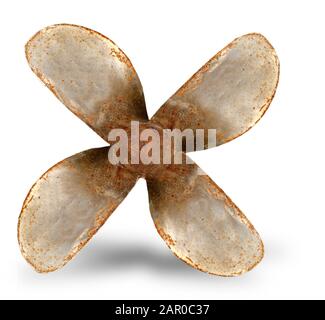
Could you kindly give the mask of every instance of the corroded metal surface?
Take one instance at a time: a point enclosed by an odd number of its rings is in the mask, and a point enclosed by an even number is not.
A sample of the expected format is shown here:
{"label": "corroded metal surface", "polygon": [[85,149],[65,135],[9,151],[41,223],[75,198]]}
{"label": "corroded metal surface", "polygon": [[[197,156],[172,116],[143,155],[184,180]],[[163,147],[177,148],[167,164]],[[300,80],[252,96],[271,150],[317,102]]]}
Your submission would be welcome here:
{"label": "corroded metal surface", "polygon": [[[113,165],[107,159],[108,148],[87,150],[62,161],[47,171],[33,186],[24,203],[19,221],[18,234],[21,251],[28,262],[39,272],[50,272],[62,267],[88,242],[133,187],[139,177],[147,178],[151,213],[159,234],[178,257],[190,265],[202,271],[224,276],[239,275],[253,268],[263,258],[263,244],[257,232],[244,215],[215,183],[194,164],[172,165],[161,164]],[[111,41],[102,35],[86,28],[72,25],[57,25],[46,28],[35,35],[26,45],[26,56],[33,71],[67,107],[107,141],[109,131],[113,128],[124,128],[128,132],[131,120],[140,120],[140,130],[157,129],[160,133],[164,128],[193,129],[217,129],[217,144],[222,144],[235,138],[247,131],[259,120],[267,109],[275,93],[279,75],[279,62],[273,48],[265,38],[258,34],[250,34],[236,39],[214,57],[204,66],[158,110],[152,119],[148,121],[141,84],[135,71],[126,55]],[[205,148],[210,147],[205,140]],[[133,152],[131,143],[129,153]]]}
{"label": "corroded metal surface", "polygon": [[137,180],[137,176],[117,166],[110,165],[107,160],[108,147],[93,149],[82,152],[64,160],[47,171],[35,184],[30,191],[24,203],[19,220],[18,235],[21,251],[28,262],[39,272],[48,272],[53,271],[65,265],[91,238],[108,218],[132,188]]}
{"label": "corroded metal surface", "polygon": [[[268,41],[260,34],[249,34],[236,39],[211,59],[170,98],[157,112],[150,121],[160,124],[164,128],[178,128],[182,130],[187,128],[196,129],[216,129],[216,144],[219,145],[232,140],[241,135],[252,127],[264,114],[271,102],[275,93],[279,77],[279,62],[275,51]],[[206,138],[205,149],[209,146]]]}
{"label": "corroded metal surface", "polygon": [[202,175],[200,168],[194,164],[187,164],[169,168],[159,179],[148,179],[147,184],[149,193],[150,209],[156,227],[159,233],[176,256],[193,267],[206,272],[223,276],[232,276],[241,274],[253,268],[263,258],[263,244],[257,232],[245,216],[235,205],[227,195],[206,175]]}
{"label": "corroded metal surface", "polygon": [[148,119],[145,104],[141,83],[130,61],[126,56],[111,40],[96,32],[83,27],[71,25],[56,25],[44,29],[37,33],[26,45],[26,57],[32,69],[37,75],[62,102],[74,113],[92,128],[105,140],[110,129],[118,127],[124,123],[129,123],[130,119],[142,121]]}

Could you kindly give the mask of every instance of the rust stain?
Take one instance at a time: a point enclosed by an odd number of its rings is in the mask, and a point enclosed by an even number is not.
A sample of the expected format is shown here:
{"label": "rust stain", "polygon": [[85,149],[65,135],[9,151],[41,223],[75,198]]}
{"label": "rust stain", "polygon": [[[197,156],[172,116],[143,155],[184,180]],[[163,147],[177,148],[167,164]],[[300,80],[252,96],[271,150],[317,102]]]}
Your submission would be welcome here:
{"label": "rust stain", "polygon": [[119,49],[115,48],[111,48],[111,55],[117,58],[120,62],[124,64],[130,69],[131,73],[128,78],[128,79],[130,82],[133,78],[135,74],[135,70],[132,65],[132,64],[125,54]]}
{"label": "rust stain", "polygon": [[181,97],[183,96],[189,91],[195,90],[202,82],[203,80],[204,74],[209,71],[211,65],[212,59],[207,63],[187,81],[185,83],[175,94],[177,96]]}
{"label": "rust stain", "polygon": [[167,244],[170,247],[175,246],[176,242],[175,241],[169,234],[165,233],[165,231],[160,227],[156,225],[156,228],[159,234]]}

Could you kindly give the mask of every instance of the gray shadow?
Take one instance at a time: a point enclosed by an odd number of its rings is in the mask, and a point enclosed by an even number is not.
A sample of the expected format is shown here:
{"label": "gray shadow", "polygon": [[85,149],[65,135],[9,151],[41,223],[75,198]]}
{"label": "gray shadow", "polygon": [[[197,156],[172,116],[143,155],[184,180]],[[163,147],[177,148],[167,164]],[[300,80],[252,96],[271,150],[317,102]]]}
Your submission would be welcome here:
{"label": "gray shadow", "polygon": [[[201,272],[191,267],[176,257],[167,247],[164,243],[156,246],[149,242],[111,239],[96,239],[83,248],[79,254],[63,268],[55,272],[44,275],[37,274],[31,269],[24,266],[20,278],[25,285],[29,285],[45,281],[50,283],[55,286],[67,286],[75,282],[79,283],[81,278],[83,280],[97,280],[104,277],[107,278],[125,277],[129,274],[139,271],[156,277],[169,279],[172,278],[187,285],[190,283],[202,286],[208,285],[210,287],[218,284],[223,287],[236,289],[240,283],[242,289],[248,288],[263,281],[262,267],[257,270],[249,272],[239,277],[220,277]],[[271,260],[275,259],[270,257]]]}
{"label": "gray shadow", "polygon": [[243,284],[251,285],[254,282],[258,283],[261,279],[262,275],[258,272],[249,272],[239,277],[220,277],[199,271],[184,262],[175,256],[167,246],[162,241],[161,246],[155,246],[148,242],[105,239],[106,240],[94,241],[87,248],[83,249],[72,263],[65,267],[63,271],[78,277],[91,277],[94,275],[107,275],[111,277],[119,276],[138,270],[157,276],[169,278],[171,277],[180,280],[201,283],[224,283],[231,286],[237,285],[239,281]]}
{"label": "gray shadow", "polygon": [[123,242],[101,241],[92,244],[85,248],[72,263],[71,269],[74,269],[74,273],[81,274],[102,273],[118,274],[137,269],[145,270],[154,274],[163,274],[179,276],[189,274],[193,277],[193,274],[200,273],[189,266],[173,255],[171,251],[162,243],[161,249],[154,247],[148,243],[138,242]]}

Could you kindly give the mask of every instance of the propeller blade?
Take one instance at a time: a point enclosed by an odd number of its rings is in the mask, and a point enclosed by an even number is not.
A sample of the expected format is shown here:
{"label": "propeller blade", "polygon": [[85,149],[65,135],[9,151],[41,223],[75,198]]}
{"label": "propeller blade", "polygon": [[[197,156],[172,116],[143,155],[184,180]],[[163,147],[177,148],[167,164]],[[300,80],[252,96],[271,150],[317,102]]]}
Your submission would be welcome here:
{"label": "propeller blade", "polygon": [[26,56],[30,66],[34,72],[67,107],[102,137],[106,141],[108,132],[113,128],[118,128],[123,124],[135,120],[143,121],[148,119],[146,110],[144,97],[141,84],[136,72],[127,56],[110,40],[104,36],[92,30],[79,26],[62,24],[47,27],[36,34],[26,45]]}
{"label": "propeller blade", "polygon": [[157,112],[153,117],[151,121],[165,128],[185,130],[186,129],[216,129],[215,134],[210,144],[206,134],[204,148],[222,144],[232,140],[246,132],[258,122],[269,106],[274,96],[277,87],[279,75],[279,62],[274,49],[265,37],[259,34],[249,34],[236,39],[211,59],[178,90]]}
{"label": "propeller blade", "polygon": [[62,267],[76,255],[86,244],[104,223],[132,188],[137,180],[137,176],[117,166],[111,165],[107,159],[108,147],[84,151],[60,162],[47,171],[32,187],[24,203],[19,220],[18,229],[18,237],[21,250],[24,257],[38,272],[50,272]]}
{"label": "propeller blade", "polygon": [[245,216],[218,186],[194,164],[176,165],[167,169],[158,179],[146,179],[149,193],[150,209],[156,228],[161,236],[175,255],[182,260],[193,267],[202,271],[222,276],[232,276],[239,275],[250,270],[261,261],[264,253],[263,244],[257,232]]}

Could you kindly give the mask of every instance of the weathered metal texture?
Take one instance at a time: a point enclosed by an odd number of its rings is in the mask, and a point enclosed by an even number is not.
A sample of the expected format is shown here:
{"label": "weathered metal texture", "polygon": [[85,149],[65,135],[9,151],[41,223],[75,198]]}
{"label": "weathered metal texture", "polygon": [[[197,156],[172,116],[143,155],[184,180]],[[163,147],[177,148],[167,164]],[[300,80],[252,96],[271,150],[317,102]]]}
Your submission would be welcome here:
{"label": "weathered metal texture", "polygon": [[117,166],[110,165],[107,160],[108,147],[103,148],[93,149],[82,152],[64,160],[47,171],[35,184],[30,191],[24,203],[19,220],[18,231],[19,242],[22,253],[28,262],[39,272],[51,272],[63,266],[78,253],[81,248],[85,245],[103,224],[132,188],[138,176]]}
{"label": "weathered metal texture", "polygon": [[[269,106],[275,93],[279,77],[279,61],[273,48],[266,38],[259,34],[249,34],[236,39],[217,54],[210,60],[179,89],[157,112],[150,121],[160,124],[164,128],[178,128],[182,130],[187,128],[196,129],[216,129],[216,144],[220,145],[232,140],[246,132],[258,122]],[[208,140],[205,138],[205,148],[208,148]]]}
{"label": "weathered metal texture", "polygon": [[66,106],[93,129],[106,141],[110,129],[129,123],[130,119],[142,121],[148,119],[145,104],[141,83],[130,61],[126,56],[111,40],[96,32],[83,27],[71,25],[55,25],[44,29],[37,33],[26,45],[26,57],[33,71]]}
{"label": "weathered metal texture", "polygon": [[161,177],[153,180],[147,179],[147,183],[149,194],[150,208],[155,225],[159,233],[176,256],[193,267],[206,272],[222,276],[232,276],[241,274],[252,269],[263,257],[264,251],[262,241],[253,226],[231,200],[207,175],[202,174],[202,170],[195,164],[186,164],[172,167]]}
{"label": "weathered metal texture", "polygon": [[[71,157],[57,164],[41,177],[32,188],[24,203],[19,221],[18,234],[21,251],[28,262],[39,272],[50,272],[62,267],[86,244],[129,192],[140,176],[147,179],[151,213],[158,231],[167,244],[178,257],[190,265],[202,271],[224,276],[239,275],[253,268],[263,257],[263,244],[254,227],[219,187],[194,164],[174,165],[138,165],[114,166],[107,161],[108,147],[86,151]],[[26,55],[32,69],[66,106],[106,140],[109,130],[113,128],[128,128],[132,119],[141,121],[140,130],[154,128],[160,131],[164,128],[217,129],[217,143],[221,144],[231,140],[248,130],[261,118],[272,100],[278,83],[279,63],[273,48],[262,35],[250,34],[235,40],[215,56],[203,67],[173,96],[168,100],[149,122],[147,117],[141,84],[128,58],[113,42],[96,32],[83,27],[71,25],[57,25],[46,28],[35,35],[26,45]]]}

